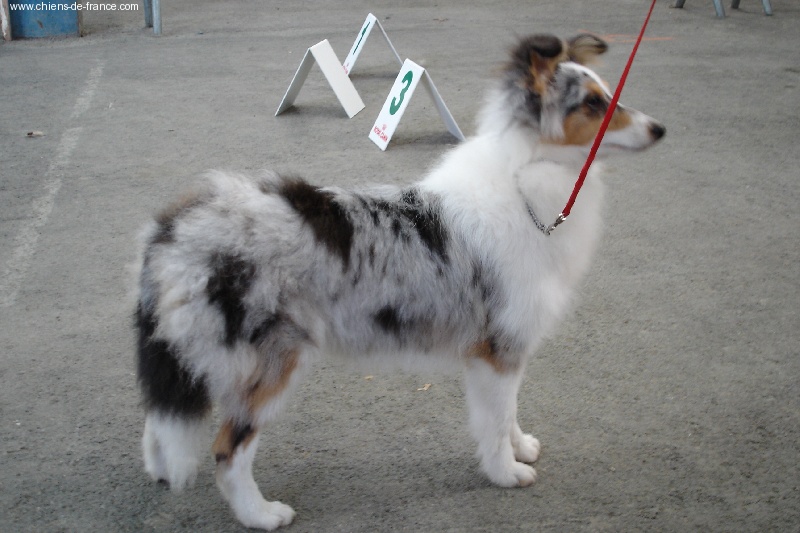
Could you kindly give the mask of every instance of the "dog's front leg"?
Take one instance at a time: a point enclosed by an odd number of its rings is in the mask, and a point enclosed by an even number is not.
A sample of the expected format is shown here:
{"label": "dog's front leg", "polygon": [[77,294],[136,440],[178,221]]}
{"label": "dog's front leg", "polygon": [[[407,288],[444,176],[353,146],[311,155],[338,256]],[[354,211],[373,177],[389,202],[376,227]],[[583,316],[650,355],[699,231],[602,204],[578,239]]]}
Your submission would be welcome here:
{"label": "dog's front leg", "polygon": [[522,368],[512,369],[503,368],[484,358],[475,358],[469,362],[466,373],[466,395],[469,411],[471,432],[478,443],[478,454],[482,468],[493,483],[506,487],[529,486],[537,479],[534,468],[522,462],[534,462],[538,456],[539,442],[530,435],[523,434],[516,420],[517,393],[522,379]]}
{"label": "dog's front leg", "polygon": [[511,441],[516,460],[525,463],[534,463],[538,458],[540,450],[540,442],[530,434],[523,433],[517,421],[515,421],[511,436]]}

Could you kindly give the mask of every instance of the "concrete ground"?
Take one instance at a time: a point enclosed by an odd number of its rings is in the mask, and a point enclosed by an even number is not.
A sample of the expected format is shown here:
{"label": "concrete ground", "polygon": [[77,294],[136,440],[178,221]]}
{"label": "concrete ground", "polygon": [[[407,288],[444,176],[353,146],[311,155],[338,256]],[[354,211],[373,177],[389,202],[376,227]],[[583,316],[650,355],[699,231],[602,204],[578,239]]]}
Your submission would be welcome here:
{"label": "concrete ground", "polygon": [[[667,124],[667,138],[650,152],[610,164],[606,236],[575,311],[530,364],[520,397],[520,421],[544,443],[537,483],[529,489],[496,489],[480,474],[466,426],[462,384],[455,376],[366,374],[331,362],[318,365],[278,424],[266,430],[257,459],[256,478],[267,497],[281,499],[299,511],[291,532],[458,531],[800,531],[800,208],[800,150],[800,5],[793,0],[771,0],[775,16],[763,17],[758,0],[746,0],[724,20],[715,19],[712,2],[693,0],[681,11],[659,1],[622,99]],[[143,12],[85,13],[85,38],[0,44],[0,532],[102,531],[242,531],[215,490],[210,452],[194,488],[176,496],[144,474],[139,449],[143,417],[136,388],[127,265],[134,259],[134,236],[149,215],[208,167],[252,171],[265,167],[294,172],[318,183],[411,182],[453,144],[423,90],[415,95],[388,151],[382,153],[366,137],[398,70],[384,42],[373,33],[352,78],[368,107],[349,121],[315,67],[290,113],[272,116],[306,48],[327,37],[342,60],[368,12],[377,14],[400,54],[425,65],[465,134],[470,135],[487,80],[516,35],[549,31],[566,37],[585,29],[607,37],[613,46],[599,70],[606,79],[617,80],[647,9],[644,1],[525,0],[349,3],[170,0],[163,4],[164,36],[143,29]]]}

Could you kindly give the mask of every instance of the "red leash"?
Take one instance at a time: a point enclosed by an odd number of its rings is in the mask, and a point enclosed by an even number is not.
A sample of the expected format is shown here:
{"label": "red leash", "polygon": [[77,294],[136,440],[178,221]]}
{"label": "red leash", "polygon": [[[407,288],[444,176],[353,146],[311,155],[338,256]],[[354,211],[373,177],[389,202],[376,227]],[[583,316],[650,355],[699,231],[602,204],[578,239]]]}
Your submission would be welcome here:
{"label": "red leash", "polygon": [[627,77],[635,56],[648,24],[657,0],[653,0],[646,18],[631,53],[626,66],[622,74],[603,121],[592,146],[588,157],[581,171],[572,193],[565,207],[555,221],[544,233],[549,236],[553,229],[563,222],[569,215],[594,159],[616,108]]}

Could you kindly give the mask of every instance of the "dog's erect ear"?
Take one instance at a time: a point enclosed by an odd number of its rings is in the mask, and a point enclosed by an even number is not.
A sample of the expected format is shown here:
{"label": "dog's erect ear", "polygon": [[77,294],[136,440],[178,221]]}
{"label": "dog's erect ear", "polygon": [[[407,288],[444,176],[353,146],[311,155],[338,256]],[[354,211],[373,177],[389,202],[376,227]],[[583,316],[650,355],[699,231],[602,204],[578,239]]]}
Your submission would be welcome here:
{"label": "dog's erect ear", "polygon": [[580,34],[568,41],[568,55],[571,61],[584,65],[589,64],[595,60],[597,56],[606,52],[608,48],[607,43],[598,37],[588,34]]}
{"label": "dog's erect ear", "polygon": [[527,37],[521,40],[519,44],[513,49],[511,55],[512,59],[511,66],[515,71],[524,73],[525,83],[528,89],[541,96],[545,94],[548,85],[559,63],[568,59],[566,52],[566,44],[560,39],[553,35],[541,34]]}

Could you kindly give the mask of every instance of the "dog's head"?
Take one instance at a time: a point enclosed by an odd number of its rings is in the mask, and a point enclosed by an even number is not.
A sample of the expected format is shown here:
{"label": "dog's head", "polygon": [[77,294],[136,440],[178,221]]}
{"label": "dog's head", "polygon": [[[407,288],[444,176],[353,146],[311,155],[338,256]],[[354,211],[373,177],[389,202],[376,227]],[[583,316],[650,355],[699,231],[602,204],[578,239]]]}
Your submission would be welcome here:
{"label": "dog's head", "polygon": [[[607,50],[607,43],[593,35],[582,34],[566,41],[551,35],[534,35],[523,39],[512,49],[510,59],[503,70],[504,80],[503,86],[512,115],[511,120],[538,130],[542,144],[564,147],[574,147],[585,153],[590,148],[599,129],[612,98],[607,87],[597,74],[585,66]],[[601,154],[616,151],[637,151],[651,146],[665,134],[665,127],[653,118],[626,106],[618,105],[613,115],[600,149]]]}

